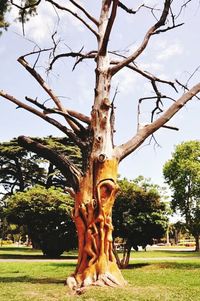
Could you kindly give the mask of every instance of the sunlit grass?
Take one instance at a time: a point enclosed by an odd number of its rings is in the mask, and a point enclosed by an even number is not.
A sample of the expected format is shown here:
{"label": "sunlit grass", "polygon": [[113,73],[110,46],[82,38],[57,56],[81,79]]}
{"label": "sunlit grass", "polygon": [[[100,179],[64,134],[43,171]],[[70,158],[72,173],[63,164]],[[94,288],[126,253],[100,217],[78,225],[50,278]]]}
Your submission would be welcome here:
{"label": "sunlit grass", "polygon": [[[72,295],[68,287],[64,286],[64,282],[67,276],[73,272],[75,268],[75,262],[68,261],[54,262],[47,261],[43,262],[22,261],[12,262],[0,261],[0,301],[90,301],[173,301],[200,301],[200,259],[193,256],[197,253],[189,252],[174,252],[172,257],[165,251],[150,251],[148,252],[133,252],[132,255],[134,257],[128,269],[121,271],[128,282],[128,286],[121,288],[100,288],[94,287],[87,289],[83,295],[77,296]],[[22,250],[17,252],[24,252],[26,257],[26,252],[35,252],[21,249]],[[35,256],[40,256],[40,253],[36,252]],[[18,251],[13,249],[14,254]],[[156,260],[156,253],[158,256]]]}

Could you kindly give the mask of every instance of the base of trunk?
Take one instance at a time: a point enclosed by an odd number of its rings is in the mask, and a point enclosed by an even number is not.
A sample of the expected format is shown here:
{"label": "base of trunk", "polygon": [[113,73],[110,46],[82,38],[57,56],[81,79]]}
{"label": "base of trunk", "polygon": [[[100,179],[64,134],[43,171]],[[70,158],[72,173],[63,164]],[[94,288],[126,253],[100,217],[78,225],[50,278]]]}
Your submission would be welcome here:
{"label": "base of trunk", "polygon": [[113,287],[122,286],[126,285],[126,282],[123,277],[116,263],[111,261],[107,260],[106,256],[101,256],[93,265],[89,266],[81,273],[74,274],[68,277],[66,281],[67,284],[70,288],[78,293],[82,290],[89,286],[106,286]]}

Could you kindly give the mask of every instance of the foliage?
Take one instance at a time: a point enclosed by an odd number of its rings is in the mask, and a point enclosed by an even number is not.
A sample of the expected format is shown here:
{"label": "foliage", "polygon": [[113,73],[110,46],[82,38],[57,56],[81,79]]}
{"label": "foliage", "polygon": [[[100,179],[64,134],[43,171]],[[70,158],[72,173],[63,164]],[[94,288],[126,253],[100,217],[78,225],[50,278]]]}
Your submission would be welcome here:
{"label": "foliage", "polygon": [[[7,21],[6,23],[5,17],[5,13],[8,11],[9,7],[8,0],[1,0],[0,5],[0,28],[8,29],[7,28],[9,25]],[[0,34],[2,33],[0,30]]]}
{"label": "foliage", "polygon": [[[12,194],[16,191],[23,191],[27,188],[31,187],[37,184],[49,187],[52,185],[57,186],[63,186],[67,185],[67,181],[55,167],[48,161],[43,159],[37,155],[31,152],[24,149],[23,147],[19,146],[17,139],[14,139],[9,142],[5,142],[0,144],[0,186],[1,184],[8,195]],[[34,138],[34,140],[40,142],[42,141],[44,145],[48,145],[52,149],[64,155],[68,155],[71,161],[79,165],[81,161],[81,157],[79,149],[72,144],[69,140],[70,139],[53,137],[49,137],[41,138]]]}
{"label": "foliage", "polygon": [[[119,181],[120,188],[120,192],[116,199],[113,211],[114,237],[118,236],[124,239],[125,243],[125,248],[129,254],[132,247],[136,250],[138,250],[138,246],[142,246],[144,248],[149,244],[153,244],[153,240],[162,238],[167,228],[168,221],[165,203],[161,202],[160,196],[157,190],[154,185],[145,185],[148,189],[141,188],[134,181],[129,181],[125,179]],[[127,261],[125,265],[129,264],[128,263],[128,257]]]}
{"label": "foliage", "polygon": [[26,225],[28,230],[28,234],[31,239],[34,246],[37,246],[42,249],[43,253],[48,256],[55,257],[63,253],[64,250],[74,247],[76,244],[74,223],[71,218],[71,211],[73,207],[73,202],[69,196],[63,193],[60,189],[56,189],[52,187],[48,189],[40,186],[36,186],[24,192],[20,192],[16,193],[8,199],[7,206],[5,210],[5,214],[9,222],[19,225]]}
{"label": "foliage", "polygon": [[165,163],[163,170],[164,175],[165,179],[172,191],[172,199],[171,206],[174,212],[179,212],[185,219],[187,228],[193,236],[198,237],[200,234],[200,141],[187,141],[189,142],[184,142],[179,145],[177,145],[171,159]]}

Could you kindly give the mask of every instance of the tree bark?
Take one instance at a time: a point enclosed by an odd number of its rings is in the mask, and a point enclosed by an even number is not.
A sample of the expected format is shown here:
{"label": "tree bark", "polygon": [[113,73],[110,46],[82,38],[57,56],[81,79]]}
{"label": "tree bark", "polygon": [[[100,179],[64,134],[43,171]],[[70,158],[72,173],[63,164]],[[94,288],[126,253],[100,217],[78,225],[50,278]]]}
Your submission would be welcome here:
{"label": "tree bark", "polygon": [[67,280],[68,285],[74,289],[91,285],[97,285],[101,286],[106,285],[111,286],[124,285],[125,282],[121,273],[117,265],[113,251],[112,242],[112,230],[113,230],[111,213],[118,187],[116,182],[117,178],[117,172],[118,162],[114,159],[109,159],[102,162],[98,161],[94,162],[93,166],[82,179],[79,192],[75,195],[75,207],[73,215],[78,234],[79,251],[77,267],[75,273],[70,277]]}

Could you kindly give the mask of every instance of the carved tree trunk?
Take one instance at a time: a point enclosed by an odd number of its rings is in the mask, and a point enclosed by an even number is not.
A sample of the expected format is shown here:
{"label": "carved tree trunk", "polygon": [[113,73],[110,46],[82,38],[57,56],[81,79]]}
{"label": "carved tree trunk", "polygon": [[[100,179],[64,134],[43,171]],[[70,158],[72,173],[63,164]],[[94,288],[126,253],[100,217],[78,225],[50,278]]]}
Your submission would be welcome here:
{"label": "carved tree trunk", "polygon": [[118,285],[123,285],[125,282],[116,263],[112,247],[112,232],[113,228],[112,223],[112,208],[118,188],[116,183],[117,175],[117,168],[118,164],[115,159],[107,159],[103,162],[95,161],[93,163],[93,167],[82,180],[80,190],[76,195],[75,200],[74,220],[78,231],[79,251],[77,267],[74,276],[76,281],[75,286],[87,286],[92,284],[113,286]]}

